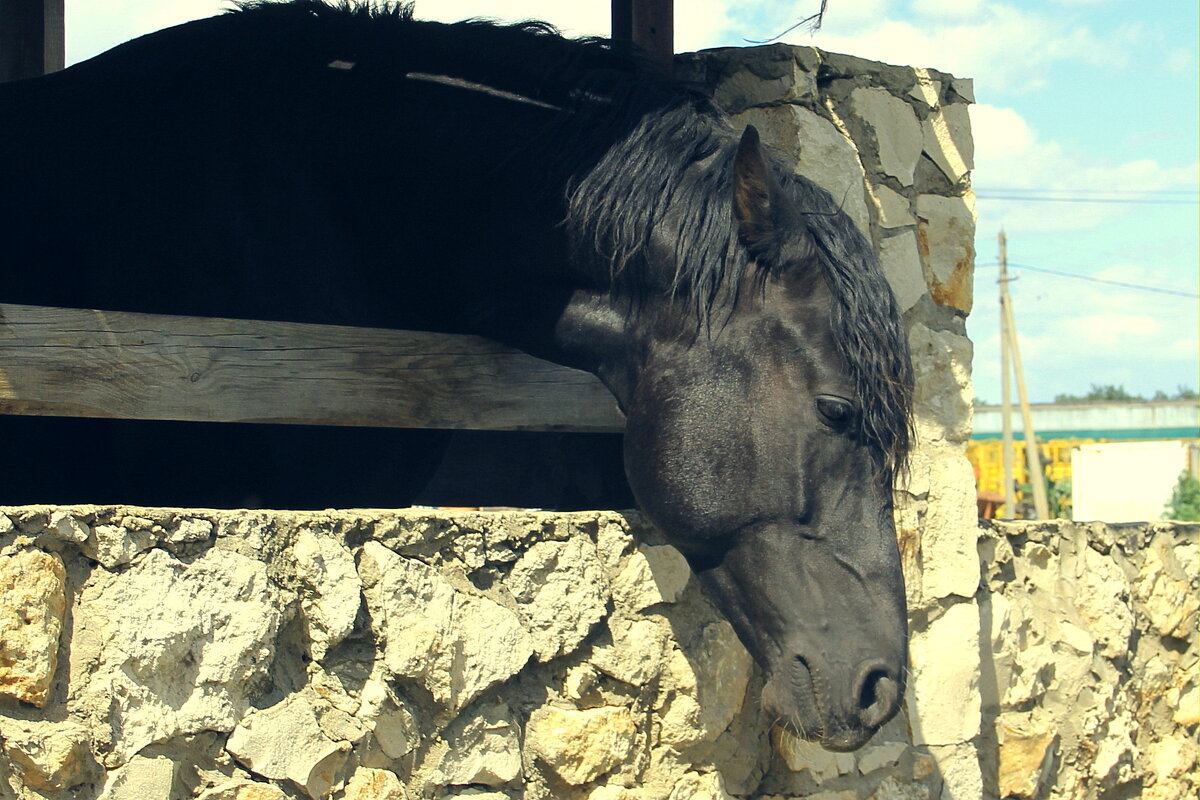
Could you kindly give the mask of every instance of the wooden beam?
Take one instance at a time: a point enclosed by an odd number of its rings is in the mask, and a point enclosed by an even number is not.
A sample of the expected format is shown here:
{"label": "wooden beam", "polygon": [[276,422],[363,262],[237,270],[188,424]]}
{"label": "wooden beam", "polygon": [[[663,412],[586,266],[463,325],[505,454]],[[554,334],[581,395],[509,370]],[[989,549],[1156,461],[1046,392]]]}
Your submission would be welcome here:
{"label": "wooden beam", "polygon": [[38,76],[61,69],[65,66],[64,0],[0,0],[0,82]]}
{"label": "wooden beam", "polygon": [[632,41],[647,55],[652,62],[660,66],[668,76],[673,73],[674,51],[673,22],[673,0],[612,0],[612,39]]}
{"label": "wooden beam", "polygon": [[0,304],[0,413],[142,419],[464,429],[604,432],[623,430],[624,420],[612,395],[593,375],[547,362],[479,337],[292,323],[182,317]]}

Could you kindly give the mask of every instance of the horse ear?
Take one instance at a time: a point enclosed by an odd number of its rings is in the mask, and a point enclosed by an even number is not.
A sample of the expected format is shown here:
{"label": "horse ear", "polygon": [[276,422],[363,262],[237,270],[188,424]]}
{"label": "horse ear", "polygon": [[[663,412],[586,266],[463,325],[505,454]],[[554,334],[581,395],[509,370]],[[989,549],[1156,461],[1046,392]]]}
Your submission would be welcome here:
{"label": "horse ear", "polygon": [[775,255],[782,244],[782,236],[796,216],[793,212],[791,200],[786,195],[762,149],[759,134],[753,125],[746,127],[741,137],[734,160],[733,207],[739,238],[751,253],[758,257]]}

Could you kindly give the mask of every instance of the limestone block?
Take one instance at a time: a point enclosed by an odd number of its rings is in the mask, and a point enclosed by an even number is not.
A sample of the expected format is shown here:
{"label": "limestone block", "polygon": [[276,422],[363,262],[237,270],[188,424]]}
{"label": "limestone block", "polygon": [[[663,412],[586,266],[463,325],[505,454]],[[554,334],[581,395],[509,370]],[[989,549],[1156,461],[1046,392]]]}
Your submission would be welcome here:
{"label": "limestone block", "polygon": [[602,639],[592,647],[589,661],[607,675],[634,686],[645,686],[662,671],[670,631],[661,618],[614,615],[607,620],[608,641]]}
{"label": "limestone block", "polygon": [[428,780],[431,785],[469,785],[500,786],[516,779],[521,775],[521,751],[519,737],[519,727],[505,704],[494,704],[480,708],[476,713],[462,715],[442,734],[448,746]]}
{"label": "limestone block", "polygon": [[1177,543],[1172,551],[1185,576],[1189,582],[1200,583],[1200,543]]}
{"label": "limestone block", "polygon": [[930,794],[929,787],[922,783],[902,783],[891,777],[886,777],[875,791],[869,796],[868,800],[929,800]]}
{"label": "limestone block", "polygon": [[1173,544],[1169,535],[1161,534],[1154,538],[1149,549],[1145,553],[1145,559],[1139,571],[1135,593],[1158,634],[1178,638],[1195,635],[1200,601],[1172,550]]}
{"label": "limestone block", "polygon": [[879,259],[885,276],[895,296],[900,312],[904,313],[915,305],[928,291],[921,262],[916,234],[911,230],[882,239],[880,243]]}
{"label": "limestone block", "polygon": [[978,751],[974,743],[936,747],[931,747],[930,751],[936,763],[936,768],[942,780],[943,785],[940,797],[946,800],[976,800],[987,796],[984,791],[983,778]]}
{"label": "limestone block", "polygon": [[3,749],[25,786],[38,790],[53,791],[68,789],[96,777],[98,769],[90,750],[90,738],[85,728],[71,721],[54,722],[20,721],[0,716],[0,734],[3,738]]}
{"label": "limestone block", "polygon": [[1137,727],[1126,711],[1119,710],[1108,720],[1091,764],[1090,777],[1103,788],[1108,789],[1133,779],[1133,766],[1136,750],[1132,737]]}
{"label": "limestone block", "polygon": [[624,567],[614,580],[612,590],[614,603],[628,611],[640,611],[658,603],[674,603],[682,593],[691,577],[691,571],[682,554],[671,545],[656,546],[643,544],[628,558]]}
{"label": "limestone block", "polygon": [[912,185],[917,161],[922,151],[923,143],[922,125],[916,118],[910,105],[882,88],[860,87],[851,92],[851,107],[858,119],[867,124],[867,132],[874,138],[875,148],[863,148],[877,153],[878,165],[872,165],[884,174],[894,177],[904,186]]}
{"label": "limestone block", "polygon": [[811,741],[800,738],[790,731],[779,726],[774,726],[771,730],[771,741],[773,749],[782,757],[790,770],[794,772],[807,771],[818,784],[855,771],[855,759],[853,754],[832,752]]}
{"label": "limestone block", "polygon": [[169,798],[179,796],[174,787],[177,765],[168,758],[134,756],[123,766],[109,773],[97,800],[146,800],[150,798]]}
{"label": "limestone block", "polygon": [[364,768],[358,768],[347,783],[346,787],[342,796],[343,800],[408,800],[408,795],[399,778],[393,773],[387,770]]}
{"label": "limestone block", "polygon": [[974,79],[968,78],[956,78],[951,81],[951,89],[961,98],[968,103],[975,103],[974,84]]}
{"label": "limestone block", "polygon": [[912,665],[906,700],[914,745],[955,745],[971,741],[979,734],[982,702],[979,687],[979,611],[974,603],[960,602],[946,608],[942,616],[932,622],[926,630],[914,632],[910,642],[910,660]]}
{"label": "limestone block", "polygon": [[773,44],[759,47],[718,49],[676,56],[677,79],[713,85],[713,101],[728,114],[735,114],[753,106],[774,105],[812,101],[817,95],[816,78],[819,57],[814,49],[783,44]]}
{"label": "limestone block", "polygon": [[939,107],[942,88],[942,82],[931,75],[929,70],[924,68],[914,68],[914,74],[916,78],[916,82],[907,94],[928,109],[935,109]]}
{"label": "limestone block", "polygon": [[57,668],[59,643],[66,606],[65,582],[66,574],[62,560],[57,555],[36,549],[27,549],[0,558],[0,696],[13,698],[42,708],[47,702]]}
{"label": "limestone block", "polygon": [[682,647],[673,650],[668,659],[666,685],[676,692],[674,702],[663,716],[663,736],[682,743],[694,737],[696,741],[714,741],[731,723],[742,707],[753,666],[752,659],[728,622],[721,620],[704,625],[696,639],[680,643]]}
{"label": "limestone block", "polygon": [[231,734],[225,749],[250,771],[267,778],[289,780],[312,797],[321,798],[327,795],[337,772],[345,762],[351,744],[331,740],[322,730],[313,705],[314,695],[306,690],[288,696],[275,705],[254,711],[245,716]]}
{"label": "limestone block", "polygon": [[974,236],[976,215],[973,191],[959,197],[945,197],[938,195],[922,194],[917,197],[917,215],[920,219],[917,230],[918,244],[931,297],[938,304],[952,307],[966,314],[971,311],[973,299]]}
{"label": "limestone block", "polygon": [[917,322],[909,329],[909,347],[913,362],[915,382],[914,393],[914,413],[919,442],[936,443],[963,444],[969,439],[971,430],[971,403],[973,396],[970,375],[972,345],[969,339],[949,331],[935,331]]}
{"label": "limestone block", "polygon": [[856,765],[860,774],[867,774],[876,770],[894,766],[909,749],[909,745],[904,742],[885,742],[866,746],[857,756]]}
{"label": "limestone block", "polygon": [[382,657],[391,674],[416,680],[431,692],[436,702],[456,713],[489,687],[515,675],[533,655],[533,641],[515,612],[472,590],[465,578],[452,583],[450,575],[416,559],[402,557],[374,541],[363,544],[358,566],[375,633],[383,640]]}
{"label": "limestone block", "polygon": [[129,527],[108,524],[99,524],[92,528],[81,549],[87,556],[96,560],[106,568],[112,570],[131,561],[140,553],[154,546],[157,542],[157,538],[151,528]]}
{"label": "limestone block", "polygon": [[77,519],[73,515],[61,510],[56,510],[51,513],[47,533],[52,537],[68,543],[82,544],[88,540],[91,531],[87,524]]}
{"label": "limestone block", "polygon": [[391,759],[400,759],[413,750],[420,742],[420,731],[416,713],[407,701],[391,694],[386,684],[376,679],[369,679],[360,690],[360,707],[355,716],[371,727],[375,739],[385,754]]}
{"label": "limestone block", "polygon": [[690,772],[679,779],[668,796],[667,800],[735,800],[725,789],[721,774],[717,772],[702,773]]}
{"label": "limestone block", "polygon": [[581,785],[595,780],[624,762],[632,755],[636,742],[636,729],[630,710],[624,707],[605,706],[586,709],[563,708],[547,705],[534,710],[526,727],[525,747],[559,778],[570,785]]}
{"label": "limestone block", "polygon": [[849,137],[832,122],[808,109],[793,105],[750,109],[733,117],[737,126],[754,125],[766,143],[775,148],[785,164],[829,192],[835,204],[848,214],[862,232],[869,237],[870,226],[866,202],[862,167],[857,149]]}
{"label": "limestone block", "polygon": [[1037,798],[1053,762],[1054,745],[1058,735],[1056,728],[1045,712],[1036,708],[1033,712],[1007,712],[1000,715],[996,722],[999,751],[998,783],[1001,797]]}
{"label": "limestone block", "polygon": [[868,195],[875,210],[875,220],[882,229],[892,229],[910,226],[918,222],[911,212],[909,199],[883,184],[868,184]]}
{"label": "limestone block", "polygon": [[605,615],[609,596],[608,579],[595,546],[589,538],[574,537],[566,541],[545,541],[534,544],[518,560],[504,582],[518,604],[516,608],[525,629],[532,638],[534,651],[539,661],[546,661],[576,649],[593,627]]}
{"label": "limestone block", "polygon": [[[624,566],[625,559],[635,548],[637,543],[628,521],[616,515],[602,514],[598,522],[595,538],[598,553],[610,579],[614,580]],[[635,521],[637,516],[633,514]]]}
{"label": "limestone block", "polygon": [[289,796],[277,787],[270,783],[250,781],[240,778],[235,778],[222,782],[200,793],[196,800],[288,800]]}
{"label": "limestone block", "polygon": [[176,524],[173,530],[167,535],[167,541],[174,544],[192,543],[206,541],[212,537],[214,529],[213,523],[209,520],[190,517],[176,518]]}
{"label": "limestone block", "polygon": [[114,768],[152,742],[205,730],[230,731],[249,705],[249,695],[265,676],[274,654],[275,636],[288,610],[282,594],[267,577],[265,564],[226,550],[210,550],[188,564],[159,549],[152,549],[126,570],[115,575],[99,572],[82,592],[74,612],[76,630],[72,654],[72,693],[77,709],[93,720],[95,739],[112,737],[112,748],[105,765]]}
{"label": "limestone block", "polygon": [[306,529],[298,534],[293,550],[298,576],[305,590],[302,594],[301,607],[307,630],[309,653],[314,660],[321,660],[331,648],[336,647],[351,631],[361,604],[361,586],[351,552],[340,542],[329,536],[323,536]]}
{"label": "limestone block", "polygon": [[952,185],[958,184],[974,166],[974,148],[967,103],[955,103],[931,112],[921,124],[922,150],[938,167]]}
{"label": "limestone block", "polygon": [[[916,79],[913,68],[908,66],[900,66],[869,60],[855,56],[830,52],[821,50],[823,72],[840,77],[853,79],[868,76],[871,84],[883,86],[895,94],[900,95],[910,91]],[[852,80],[845,82],[852,86],[856,83]]]}
{"label": "limestone block", "polygon": [[1186,726],[1200,724],[1200,685],[1193,683],[1190,687],[1180,692],[1177,706],[1172,716],[1172,720],[1177,724]]}
{"label": "limestone block", "polygon": [[1122,572],[1112,559],[1099,553],[1086,545],[1083,554],[1083,568],[1075,580],[1074,605],[1085,622],[1102,655],[1111,659],[1123,658],[1129,651],[1129,644],[1133,628],[1133,618],[1128,597],[1128,585]]}
{"label": "limestone block", "polygon": [[977,517],[974,503],[975,493],[974,472],[968,460],[957,450],[954,455],[948,453],[932,461],[930,469],[930,495],[936,501],[930,503],[926,517],[926,524],[921,543],[921,592],[924,600],[941,599],[956,596],[964,598],[973,597],[979,586],[981,575],[977,549],[978,533]]}
{"label": "limestone block", "polygon": [[454,790],[440,796],[437,800],[459,800],[459,798],[473,800],[512,800],[510,796],[506,793],[501,791],[496,791],[480,788],[465,788],[467,789]]}

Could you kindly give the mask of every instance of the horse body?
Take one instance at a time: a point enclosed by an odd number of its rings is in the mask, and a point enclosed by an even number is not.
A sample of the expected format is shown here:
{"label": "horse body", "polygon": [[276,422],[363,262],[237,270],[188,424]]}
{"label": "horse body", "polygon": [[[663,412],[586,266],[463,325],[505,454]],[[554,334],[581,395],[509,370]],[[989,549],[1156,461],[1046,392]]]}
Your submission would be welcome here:
{"label": "horse body", "polygon": [[[835,750],[858,747],[896,712],[903,689],[906,637],[903,586],[890,510],[891,477],[906,448],[910,373],[895,306],[868,245],[824,192],[776,167],[751,129],[739,137],[707,100],[665,82],[600,42],[570,43],[537,26],[415,23],[403,12],[338,11],[305,2],[263,6],[157,33],[50,77],[0,87],[0,110],[40,122],[34,134],[0,133],[7,188],[0,199],[0,219],[14,222],[4,245],[17,264],[45,264],[56,272],[6,270],[5,298],[13,302],[450,331],[484,335],[599,375],[626,412],[625,473],[640,506],[682,552],[768,676],[762,702],[771,718]],[[46,147],[52,163],[27,158]]]}

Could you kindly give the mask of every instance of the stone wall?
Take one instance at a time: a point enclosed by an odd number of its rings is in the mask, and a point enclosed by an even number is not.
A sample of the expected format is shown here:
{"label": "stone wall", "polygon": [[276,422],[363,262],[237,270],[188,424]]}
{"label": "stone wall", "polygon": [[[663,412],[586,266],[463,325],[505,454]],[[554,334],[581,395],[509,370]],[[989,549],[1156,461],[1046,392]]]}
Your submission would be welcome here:
{"label": "stone wall", "polygon": [[772,732],[758,705],[761,676],[729,626],[707,601],[678,553],[632,513],[225,512],[107,507],[0,509],[0,798],[269,800],[288,797],[395,800],[399,798],[717,800],[730,797],[856,799],[1195,797],[1200,688],[1196,635],[1200,564],[1200,526],[997,523],[977,531],[976,590],[965,601],[913,614],[913,681],[904,712],[857,754],[835,754]]}
{"label": "stone wall", "polygon": [[[1197,728],[1200,723],[1200,672],[1197,631],[1200,608],[1200,525],[1179,523],[1113,524],[1056,522],[995,522],[982,529],[979,546],[984,583],[976,600],[977,624],[963,624],[980,632],[981,669],[974,679],[984,717],[980,751],[986,783],[1003,795],[1023,798],[1140,797],[1150,800],[1181,800],[1198,796]],[[972,677],[959,675],[964,686]]]}
{"label": "stone wall", "polygon": [[[963,454],[970,427],[969,345],[963,324],[971,303],[973,204],[968,182],[972,148],[967,116],[971,82],[933,71],[884,65],[801,47],[776,45],[680,56],[680,77],[706,83],[739,123],[752,123],[801,171],[829,189],[876,245],[907,322],[917,376],[916,421],[919,443],[898,502],[897,516],[914,624],[910,710],[857,755],[836,755],[769,733],[757,710],[757,673],[729,627],[703,599],[678,556],[634,517],[359,514],[214,514],[126,509],[14,511],[5,530],[0,628],[5,784],[24,796],[253,798],[327,795],[353,798],[490,796],[698,799],[736,794],[972,798],[991,785],[980,755],[987,746],[977,707],[979,633],[968,630],[980,609],[972,472]],[[945,647],[962,654],[951,667]]]}

